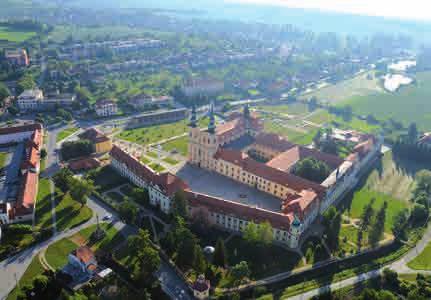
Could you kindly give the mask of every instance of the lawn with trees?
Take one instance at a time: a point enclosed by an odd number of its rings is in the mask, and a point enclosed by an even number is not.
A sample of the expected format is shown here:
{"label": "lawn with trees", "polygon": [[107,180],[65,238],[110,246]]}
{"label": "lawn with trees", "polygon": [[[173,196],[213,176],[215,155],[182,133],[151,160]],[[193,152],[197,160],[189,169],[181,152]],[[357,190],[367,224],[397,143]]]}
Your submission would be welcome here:
{"label": "lawn with trees", "polygon": [[61,141],[68,137],[80,129],[76,128],[78,127],[71,127],[64,129],[58,133],[57,138],[57,142]]}

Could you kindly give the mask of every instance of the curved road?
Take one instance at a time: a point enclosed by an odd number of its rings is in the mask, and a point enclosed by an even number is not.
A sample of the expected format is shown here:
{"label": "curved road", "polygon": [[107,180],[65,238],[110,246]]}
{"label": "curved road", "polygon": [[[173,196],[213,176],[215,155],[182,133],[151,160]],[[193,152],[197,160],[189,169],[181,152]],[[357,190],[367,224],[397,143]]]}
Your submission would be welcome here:
{"label": "curved road", "polygon": [[389,268],[401,274],[412,273],[422,273],[431,275],[431,271],[411,270],[407,265],[407,263],[420,254],[431,240],[431,224],[429,224],[422,238],[415,247],[408,251],[404,256],[388,265],[381,267],[381,268],[364,273],[358,275],[344,280],[320,287],[298,295],[290,297],[287,299],[300,300],[309,299],[314,296],[327,292],[350,286],[366,280],[374,278],[380,275],[385,268]]}

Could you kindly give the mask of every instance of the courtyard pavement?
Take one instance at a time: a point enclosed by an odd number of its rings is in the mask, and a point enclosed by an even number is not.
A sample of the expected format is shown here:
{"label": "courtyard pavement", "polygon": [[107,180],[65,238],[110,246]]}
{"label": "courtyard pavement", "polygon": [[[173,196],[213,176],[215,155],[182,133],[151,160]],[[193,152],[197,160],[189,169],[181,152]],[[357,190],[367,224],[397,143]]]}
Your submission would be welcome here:
{"label": "courtyard pavement", "polygon": [[238,182],[234,180],[213,172],[193,166],[189,164],[186,164],[175,174],[184,180],[185,180],[193,191],[221,198],[235,202],[257,207],[276,212],[281,212],[281,200],[273,196],[267,194],[247,185]]}

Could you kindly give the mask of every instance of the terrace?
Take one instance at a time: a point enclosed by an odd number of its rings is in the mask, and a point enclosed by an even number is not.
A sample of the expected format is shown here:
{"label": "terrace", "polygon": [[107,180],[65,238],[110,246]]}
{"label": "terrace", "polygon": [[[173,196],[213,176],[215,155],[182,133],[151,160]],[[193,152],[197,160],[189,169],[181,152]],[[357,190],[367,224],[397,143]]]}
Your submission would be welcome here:
{"label": "terrace", "polygon": [[186,164],[175,174],[187,182],[190,187],[194,192],[201,193],[231,201],[261,208],[275,212],[280,212],[281,200],[266,193],[260,191],[247,185],[238,182],[226,177],[210,171]]}

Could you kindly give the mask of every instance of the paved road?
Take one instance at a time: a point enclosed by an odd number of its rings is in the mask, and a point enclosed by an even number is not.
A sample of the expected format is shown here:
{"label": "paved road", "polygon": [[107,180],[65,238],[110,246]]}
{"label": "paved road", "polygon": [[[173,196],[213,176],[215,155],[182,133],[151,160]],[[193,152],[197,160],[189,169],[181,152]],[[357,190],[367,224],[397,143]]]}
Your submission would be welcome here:
{"label": "paved road", "polygon": [[381,268],[364,273],[358,275],[341,281],[320,287],[298,295],[288,298],[295,300],[309,299],[314,296],[327,292],[350,286],[369,279],[375,278],[380,275],[384,268],[389,268],[401,274],[408,273],[423,273],[431,275],[431,271],[423,271],[413,270],[408,267],[407,264],[410,261],[423,251],[426,246],[431,240],[431,224],[429,224],[421,240],[417,244],[414,248],[407,252],[403,257],[396,261],[388,265]]}

